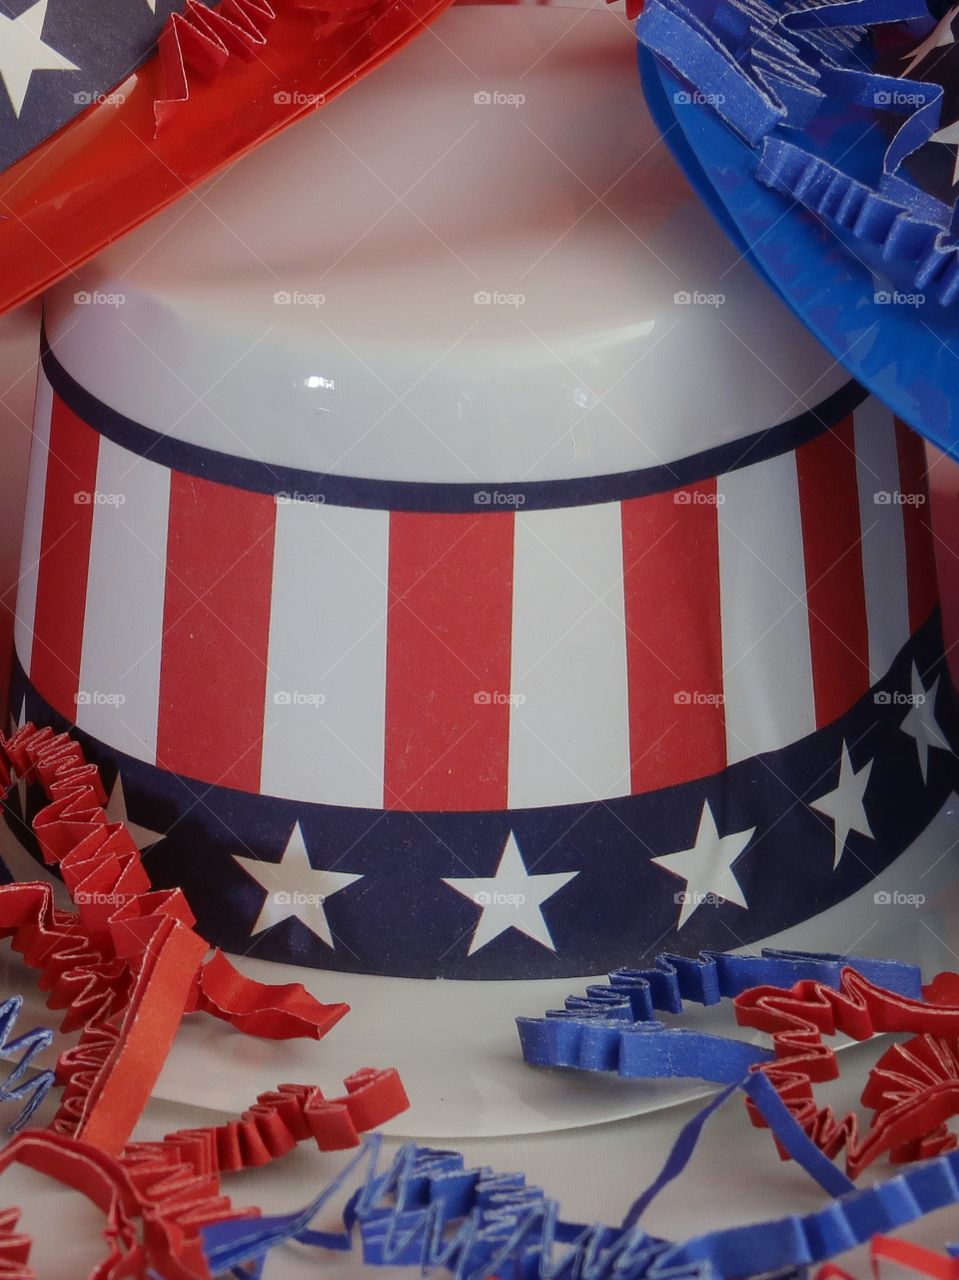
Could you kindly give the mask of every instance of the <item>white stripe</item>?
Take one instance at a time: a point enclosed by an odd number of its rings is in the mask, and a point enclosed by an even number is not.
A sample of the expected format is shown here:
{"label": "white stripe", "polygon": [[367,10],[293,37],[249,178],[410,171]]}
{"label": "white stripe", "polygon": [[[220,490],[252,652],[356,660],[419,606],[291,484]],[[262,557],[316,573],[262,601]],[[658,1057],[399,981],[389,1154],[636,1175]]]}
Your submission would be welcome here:
{"label": "white stripe", "polygon": [[306,502],[280,502],[277,510],[261,791],[277,796],[359,807],[382,808],[385,737],[386,630],[389,514]]}
{"label": "white stripe", "polygon": [[901,506],[894,500],[900,489],[897,448],[893,414],[878,400],[871,396],[854,413],[854,430],[862,539],[862,558],[868,630],[870,678],[872,683],[883,676],[910,635],[905,542]]}
{"label": "white stripe", "polygon": [[20,663],[29,677],[31,668],[46,481],[53,400],[53,391],[41,365],[38,374],[32,442],[21,554],[14,631],[15,647]]}
{"label": "white stripe", "polygon": [[795,456],[792,452],[721,476],[717,481],[722,631],[727,758],[730,763],[782,747],[812,732],[816,728],[800,506]]}
{"label": "white stripe", "polygon": [[155,763],[162,640],[170,482],[170,472],[101,436],[97,471],[77,709],[77,726],[99,739],[141,760]]}
{"label": "white stripe", "polygon": [[624,614],[621,512],[618,502],[573,509],[518,513],[515,528],[511,693],[516,697],[510,712],[509,769],[509,806],[516,807],[561,804],[625,794],[630,790],[625,618]]}

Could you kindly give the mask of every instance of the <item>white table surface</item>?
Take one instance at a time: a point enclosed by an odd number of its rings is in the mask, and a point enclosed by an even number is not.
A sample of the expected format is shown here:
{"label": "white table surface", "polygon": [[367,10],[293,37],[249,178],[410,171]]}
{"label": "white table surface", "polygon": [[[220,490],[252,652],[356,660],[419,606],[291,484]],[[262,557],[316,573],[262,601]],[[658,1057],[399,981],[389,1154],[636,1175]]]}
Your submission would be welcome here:
{"label": "white table surface", "polygon": [[[634,1198],[655,1175],[681,1123],[696,1111],[696,1103],[637,1119],[543,1136],[464,1141],[457,1144],[471,1165],[488,1165],[501,1171],[521,1170],[561,1203],[565,1218],[618,1223]],[[747,1221],[812,1210],[826,1201],[822,1192],[793,1165],[780,1163],[768,1134],[751,1128],[738,1098],[714,1118],[687,1174],[652,1206],[646,1224],[651,1231],[674,1238]],[[31,414],[39,316],[37,307],[30,307],[0,320],[0,645],[9,645]],[[99,1256],[99,1215],[77,1195],[52,1186],[38,1175],[14,1169],[4,1175],[0,1206],[18,1203],[24,1208],[23,1227],[35,1237],[33,1264],[42,1280],[81,1280]],[[239,1205],[255,1202],[269,1212],[302,1206],[340,1165],[340,1159],[303,1147],[267,1170],[225,1178],[225,1189]],[[319,1266],[346,1277],[362,1274],[359,1254],[324,1256],[294,1247],[275,1253],[266,1269],[267,1280],[288,1280],[317,1275]],[[215,1113],[153,1101],[142,1118],[136,1137],[153,1140],[177,1128],[223,1122]],[[865,1044],[843,1054],[844,1078],[822,1094],[834,1106],[850,1105],[877,1050]],[[938,526],[950,537],[959,524],[956,472],[951,463],[936,461],[932,472],[939,493]],[[959,1211],[946,1210],[911,1231],[911,1237],[936,1246],[959,1235]],[[860,1276],[868,1272],[862,1249],[844,1260]],[[943,542],[938,548],[948,573],[957,559]],[[953,590],[946,601],[949,627],[956,634],[951,603],[959,594]],[[881,1163],[875,1176],[888,1176],[889,1168]]]}

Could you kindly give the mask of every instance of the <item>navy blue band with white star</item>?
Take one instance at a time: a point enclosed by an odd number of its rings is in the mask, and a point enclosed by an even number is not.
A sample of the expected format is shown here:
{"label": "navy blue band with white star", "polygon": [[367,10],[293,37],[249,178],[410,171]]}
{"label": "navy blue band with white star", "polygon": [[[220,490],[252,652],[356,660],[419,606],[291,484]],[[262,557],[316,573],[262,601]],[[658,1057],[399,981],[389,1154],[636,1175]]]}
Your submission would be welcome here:
{"label": "navy blue band with white star", "polygon": [[[555,808],[486,813],[375,811],[296,802],[200,784],[117,753],[59,718],[17,668],[13,680],[13,707],[25,718],[75,732],[90,759],[101,766],[111,798],[109,815],[129,821],[156,887],[183,886],[205,937],[228,950],[312,967],[405,976],[485,979],[578,976],[639,964],[663,950],[722,949],[759,940],[820,913],[874,880],[917,840],[957,786],[955,699],[946,675],[938,612],[911,638],[885,677],[839,720],[782,750],[744,760],[711,777],[647,794]],[[31,815],[43,794],[23,786],[11,798],[7,821],[31,847],[18,807]]]}

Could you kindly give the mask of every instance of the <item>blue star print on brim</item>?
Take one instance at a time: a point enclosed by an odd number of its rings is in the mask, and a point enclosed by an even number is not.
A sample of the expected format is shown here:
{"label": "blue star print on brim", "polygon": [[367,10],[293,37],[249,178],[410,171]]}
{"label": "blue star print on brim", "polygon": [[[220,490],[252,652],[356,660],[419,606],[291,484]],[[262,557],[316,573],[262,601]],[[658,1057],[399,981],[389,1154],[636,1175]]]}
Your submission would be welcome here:
{"label": "blue star print on brim", "polygon": [[742,4],[739,0],[650,0],[638,24],[645,92],[665,138],[704,200],[740,247],[840,362],[914,427],[948,450],[959,437],[953,406],[959,404],[959,267],[956,237],[956,180],[959,175],[959,105],[955,90],[957,8],[936,22],[922,0],[850,0],[824,5],[785,0]]}

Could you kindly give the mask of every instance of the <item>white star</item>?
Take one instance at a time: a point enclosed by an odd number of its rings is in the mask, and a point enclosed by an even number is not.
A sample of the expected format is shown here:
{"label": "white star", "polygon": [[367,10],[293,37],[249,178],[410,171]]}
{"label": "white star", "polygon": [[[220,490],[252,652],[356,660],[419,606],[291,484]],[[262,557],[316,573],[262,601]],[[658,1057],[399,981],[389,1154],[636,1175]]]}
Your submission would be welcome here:
{"label": "white star", "polygon": [[275,863],[233,855],[235,859],[267,893],[251,933],[259,933],[289,918],[296,918],[319,939],[332,949],[334,943],[324,906],[325,900],[364,877],[358,875],[313,868],[310,861],[301,827],[298,821],[292,831],[280,861]]}
{"label": "white star", "polygon": [[138,849],[142,852],[165,837],[166,833],[157,831],[131,821],[128,815],[122,776],[118,771],[107,802],[106,815],[110,822],[119,822],[125,825]]}
{"label": "white star", "polygon": [[512,927],[553,952],[556,948],[540,907],[579,873],[575,872],[563,873],[532,874],[527,871],[514,834],[510,831],[494,877],[444,878],[445,883],[482,909],[471,940],[468,955],[471,955]]}
{"label": "white star", "polygon": [[940,21],[929,35],[909,55],[905,55],[903,59],[909,63],[902,74],[909,75],[914,69],[929,53],[938,48],[947,47],[955,43],[955,37],[953,33],[953,22],[959,12],[959,5],[950,10]]}
{"label": "white star", "polygon": [[842,742],[839,779],[836,787],[810,803],[812,807],[832,820],[834,825],[834,871],[842,858],[850,831],[855,831],[869,838],[874,839],[865,810],[864,796],[868,783],[873,761],[869,761],[857,771],[853,768],[846,742]]}
{"label": "white star", "polygon": [[[929,141],[959,148],[959,118],[956,121],[932,134]],[[959,149],[957,149],[952,180],[953,185],[959,184]]]}
{"label": "white star", "polygon": [[152,13],[156,14],[156,0],[146,0],[146,1]]}
{"label": "white star", "polygon": [[928,691],[924,688],[915,663],[913,663],[911,677],[911,689],[912,699],[910,707],[900,726],[901,730],[915,741],[923,782],[927,782],[929,750],[934,747],[948,751],[952,748],[942,735],[935,721],[935,712],[940,676]]}
{"label": "white star", "polygon": [[80,69],[42,40],[42,31],[46,15],[48,0],[38,1],[14,20],[0,13],[0,79],[4,84],[16,117],[20,115],[33,73],[46,70],[74,71]]}
{"label": "white star", "polygon": [[706,903],[714,903],[717,898],[748,910],[748,904],[732,868],[753,836],[756,827],[720,837],[708,800],[703,807],[695,841],[690,848],[650,859],[672,875],[684,881],[687,890],[680,896],[681,906],[677,929],[681,930],[695,911]]}

